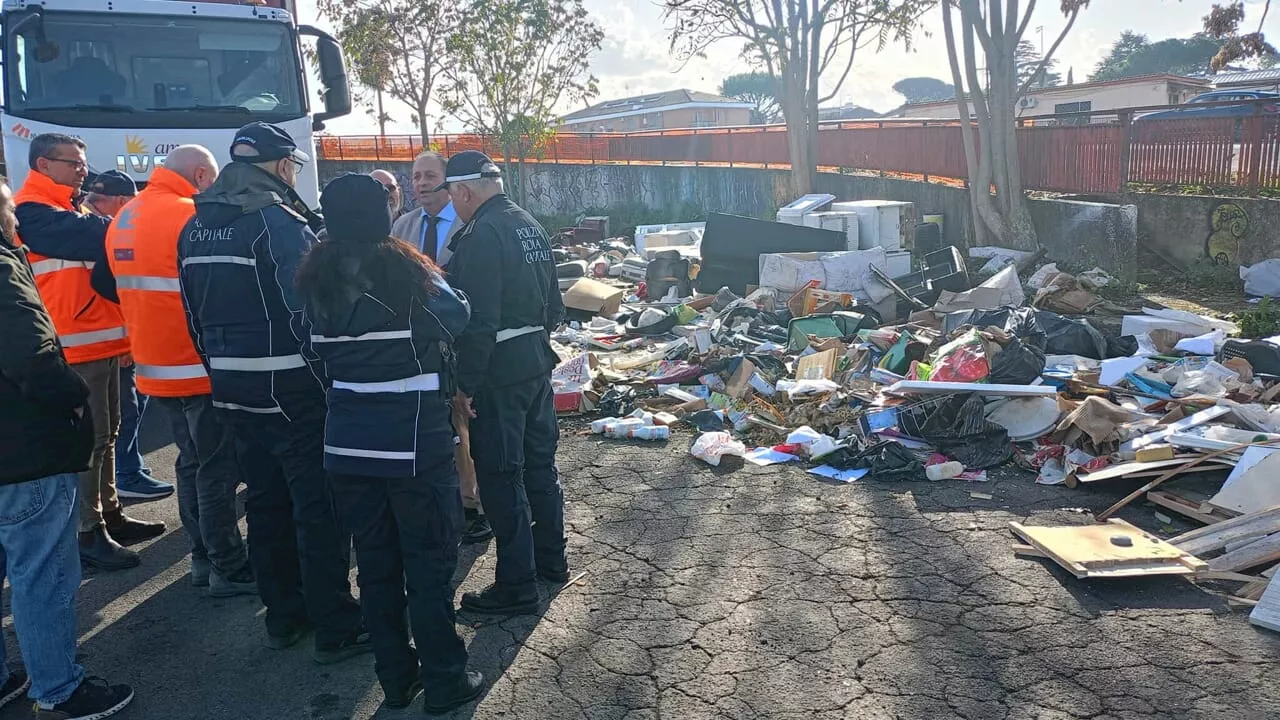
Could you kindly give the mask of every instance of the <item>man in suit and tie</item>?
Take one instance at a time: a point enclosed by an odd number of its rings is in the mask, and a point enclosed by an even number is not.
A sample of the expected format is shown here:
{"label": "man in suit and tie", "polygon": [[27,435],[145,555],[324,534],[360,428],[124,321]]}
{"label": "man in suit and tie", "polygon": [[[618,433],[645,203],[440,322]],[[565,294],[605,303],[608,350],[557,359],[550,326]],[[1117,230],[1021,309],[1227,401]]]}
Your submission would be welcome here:
{"label": "man in suit and tie", "polygon": [[[453,253],[448,246],[465,224],[457,218],[448,189],[441,189],[445,182],[445,158],[438,153],[428,149],[415,158],[412,171],[412,188],[420,207],[404,214],[393,224],[392,235],[413,245],[447,271],[447,265]],[[462,543],[469,544],[484,542],[492,536],[492,530],[480,503],[474,463],[470,453],[469,430],[469,416],[459,410],[455,409],[453,423],[459,439],[455,454],[467,524],[463,531]]]}
{"label": "man in suit and tie", "polygon": [[438,153],[429,150],[421,153],[414,161],[412,172],[412,189],[420,207],[403,214],[393,225],[392,235],[413,244],[442,267],[446,266],[452,253],[448,248],[451,238],[461,227],[447,191],[434,189],[444,182],[445,159]]}

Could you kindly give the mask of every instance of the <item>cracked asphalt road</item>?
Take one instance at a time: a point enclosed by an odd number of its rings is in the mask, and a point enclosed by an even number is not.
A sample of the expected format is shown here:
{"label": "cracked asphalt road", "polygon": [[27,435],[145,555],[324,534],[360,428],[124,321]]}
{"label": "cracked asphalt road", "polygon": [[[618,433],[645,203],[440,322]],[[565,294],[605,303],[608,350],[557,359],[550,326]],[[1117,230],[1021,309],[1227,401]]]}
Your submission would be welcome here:
{"label": "cracked asphalt road", "polygon": [[[1085,583],[1047,563],[1013,556],[1007,521],[1086,522],[1088,517],[1068,507],[1105,507],[1130,487],[1093,492],[1036,486],[1025,473],[998,472],[990,483],[827,484],[795,468],[709,467],[688,457],[688,435],[664,444],[623,444],[564,431],[560,451],[573,571],[586,577],[558,593],[549,586],[545,613],[495,622],[460,615],[475,666],[493,681],[480,703],[454,713],[453,718],[628,720],[706,718],[921,720],[952,718],[997,719],[1280,718],[1280,636],[1254,628],[1220,598],[1181,580],[1156,578]],[[138,515],[169,520],[172,531],[141,549],[145,563],[134,571],[86,578],[80,598],[81,654],[90,671],[135,684],[139,696],[126,718],[358,719],[421,717],[420,712],[378,710],[381,696],[367,657],[324,669],[311,664],[305,646],[278,653],[261,647],[261,606],[255,598],[208,599],[187,585],[187,550],[172,500],[133,506]],[[492,547],[464,552],[458,575],[462,590],[481,587],[492,578]],[[172,446],[148,455],[152,468],[171,478]],[[1137,505],[1121,516],[1153,529],[1151,508]],[[13,632],[6,616],[6,642],[13,658]],[[9,708],[0,719],[24,717],[23,709]],[[971,490],[995,495],[992,500],[970,498]]]}

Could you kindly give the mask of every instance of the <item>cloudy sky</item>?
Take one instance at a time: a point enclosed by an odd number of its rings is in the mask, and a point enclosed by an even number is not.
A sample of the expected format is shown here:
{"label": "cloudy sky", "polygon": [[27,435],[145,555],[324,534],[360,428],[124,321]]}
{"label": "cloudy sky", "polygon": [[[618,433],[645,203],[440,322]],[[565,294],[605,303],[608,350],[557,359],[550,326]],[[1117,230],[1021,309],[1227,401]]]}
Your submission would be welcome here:
{"label": "cloudy sky", "polygon": [[[606,31],[602,49],[592,60],[592,72],[599,78],[600,100],[680,88],[715,92],[724,76],[749,69],[739,57],[742,42],[728,41],[711,49],[707,57],[682,65],[669,53],[668,24],[664,23],[660,0],[583,0],[587,8]],[[1093,0],[1056,55],[1062,73],[1073,67],[1076,80],[1082,82],[1123,30],[1130,29],[1147,34],[1152,40],[1188,36],[1199,30],[1211,0]],[[840,90],[836,104],[852,103],[887,112],[903,102],[891,86],[902,77],[931,76],[950,81],[939,10],[927,15],[911,49],[896,44],[879,50],[873,47],[858,52],[852,72]],[[1043,26],[1046,48],[1066,24],[1055,0],[1040,0],[1031,28]],[[370,116],[358,110],[350,116],[331,123],[330,131],[346,134],[377,132]],[[407,107],[393,106],[390,111],[397,122],[388,132],[413,132]],[[325,26],[324,18],[317,18],[314,0],[298,0],[300,20]],[[1255,22],[1265,0],[1247,0],[1246,23]],[[1266,29],[1273,38],[1280,34],[1280,8],[1268,18]],[[1031,30],[1028,38],[1039,45],[1040,34]],[[462,128],[446,120],[446,127],[454,131]],[[563,107],[565,113],[577,107]]]}

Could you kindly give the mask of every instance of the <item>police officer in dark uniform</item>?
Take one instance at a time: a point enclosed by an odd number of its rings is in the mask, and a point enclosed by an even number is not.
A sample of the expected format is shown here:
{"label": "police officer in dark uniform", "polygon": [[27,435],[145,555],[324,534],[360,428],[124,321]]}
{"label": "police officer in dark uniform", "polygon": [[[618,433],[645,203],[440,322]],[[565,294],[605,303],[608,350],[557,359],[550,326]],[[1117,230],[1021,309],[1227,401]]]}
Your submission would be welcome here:
{"label": "police officer in dark uniform", "polygon": [[329,481],[323,465],[326,406],[324,370],[312,351],[301,300],[295,287],[295,274],[307,250],[317,241],[311,226],[318,220],[292,188],[300,169],[309,159],[282,128],[258,121],[238,130],[229,151],[232,159],[208,190],[194,196],[196,211],[179,236],[179,277],[192,335],[210,377],[213,406],[230,427],[246,488],[250,560],[266,610],[267,645],[277,649],[289,648],[315,627],[313,658],[328,665],[373,649],[349,584],[350,536],[339,529]]}
{"label": "police officer in dark uniform", "polygon": [[471,303],[471,319],[456,343],[459,389],[454,399],[471,417],[471,445],[481,499],[497,540],[496,581],[480,593],[464,593],[461,603],[463,610],[493,614],[531,613],[538,605],[537,577],[562,584],[568,580],[563,517],[563,496],[555,463],[558,432],[550,375],[558,359],[550,346],[549,332],[561,322],[564,310],[549,241],[540,223],[504,195],[499,169],[483,152],[465,151],[447,161],[445,182],[459,218],[468,224],[451,241],[450,284],[464,292]]}
{"label": "police officer in dark uniform", "polygon": [[[391,236],[391,219],[386,211],[388,190],[368,175],[346,174],[330,182],[320,197],[329,239],[310,250],[297,276],[314,347],[331,377],[324,442],[324,463],[332,478],[340,518],[355,536],[363,610],[374,646],[375,666],[389,708],[406,708],[425,687],[424,710],[442,714],[477,697],[484,690],[481,673],[466,671],[468,654],[456,631],[453,584],[463,517],[451,421],[452,342],[468,323],[468,305],[446,283],[438,267],[414,247]],[[417,652],[410,646],[410,623]]]}

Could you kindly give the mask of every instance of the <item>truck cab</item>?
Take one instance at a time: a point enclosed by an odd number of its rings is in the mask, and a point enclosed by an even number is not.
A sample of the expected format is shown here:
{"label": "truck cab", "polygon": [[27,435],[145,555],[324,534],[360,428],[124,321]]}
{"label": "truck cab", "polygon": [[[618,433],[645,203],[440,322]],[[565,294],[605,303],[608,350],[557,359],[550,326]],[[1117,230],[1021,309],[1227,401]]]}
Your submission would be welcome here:
{"label": "truck cab", "polygon": [[[210,149],[222,164],[229,161],[229,148],[236,129],[254,120],[277,123],[288,131],[303,150],[315,158],[313,132],[323,127],[323,121],[350,113],[351,99],[339,43],[321,30],[296,24],[291,0],[257,0],[253,2],[179,2],[172,0],[5,0],[1,6],[4,99],[0,112],[4,154],[11,185],[17,189],[26,177],[30,139],[40,133],[59,132],[84,139],[91,171],[120,170],[143,184],[172,148],[185,144],[200,144]],[[323,91],[322,109],[312,113],[301,36],[313,36]],[[318,178],[314,161],[300,173],[297,191],[313,208],[318,202]]]}

